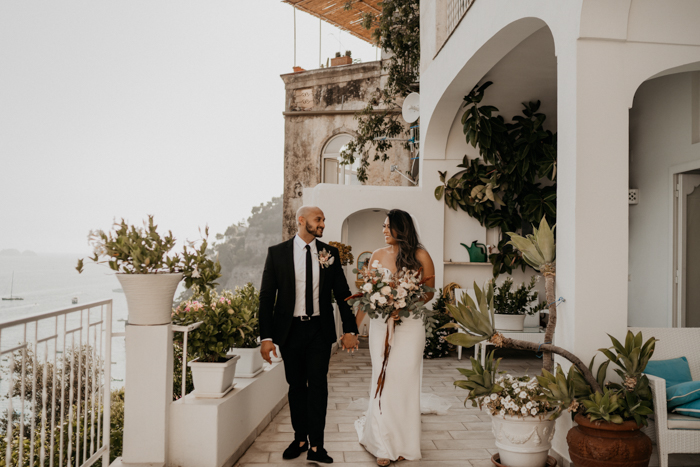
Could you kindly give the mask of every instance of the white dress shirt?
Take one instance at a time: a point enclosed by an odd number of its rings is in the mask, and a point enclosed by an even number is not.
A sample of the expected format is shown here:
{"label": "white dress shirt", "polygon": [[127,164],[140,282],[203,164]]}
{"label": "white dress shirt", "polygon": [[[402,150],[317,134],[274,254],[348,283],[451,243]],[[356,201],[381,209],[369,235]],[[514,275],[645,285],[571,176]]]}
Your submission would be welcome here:
{"label": "white dress shirt", "polygon": [[[306,248],[307,243],[297,234],[294,238],[293,252],[294,256],[295,284],[296,295],[293,316],[298,317],[307,316],[306,309]],[[312,316],[320,316],[319,293],[320,265],[318,259],[318,252],[315,239],[309,244],[311,253],[313,286],[313,301],[314,307]]]}

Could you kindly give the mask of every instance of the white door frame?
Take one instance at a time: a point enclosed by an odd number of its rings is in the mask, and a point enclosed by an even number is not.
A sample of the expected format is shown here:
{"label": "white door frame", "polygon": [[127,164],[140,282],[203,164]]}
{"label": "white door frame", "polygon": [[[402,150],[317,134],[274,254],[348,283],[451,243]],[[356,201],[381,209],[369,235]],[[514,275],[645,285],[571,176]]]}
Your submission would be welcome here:
{"label": "white door frame", "polygon": [[683,323],[683,318],[678,301],[679,295],[679,284],[676,284],[676,272],[678,263],[679,253],[678,236],[676,230],[678,223],[677,215],[678,205],[678,198],[676,194],[680,174],[691,171],[700,169],[700,160],[695,160],[683,164],[675,165],[669,168],[669,227],[670,231],[668,269],[667,279],[668,287],[668,327],[682,327]]}

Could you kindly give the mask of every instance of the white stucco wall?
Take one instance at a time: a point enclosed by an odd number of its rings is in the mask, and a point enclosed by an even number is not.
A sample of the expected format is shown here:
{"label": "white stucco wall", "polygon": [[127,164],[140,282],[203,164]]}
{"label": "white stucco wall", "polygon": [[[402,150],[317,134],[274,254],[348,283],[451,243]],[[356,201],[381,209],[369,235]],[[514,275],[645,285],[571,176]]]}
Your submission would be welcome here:
{"label": "white stucco wall", "polygon": [[700,144],[693,142],[693,111],[699,107],[698,97],[693,95],[693,80],[697,78],[699,72],[687,72],[654,79],[644,82],[637,91],[630,114],[630,164],[629,186],[640,190],[640,204],[629,206],[629,261],[628,322],[630,326],[649,327],[666,327],[672,324],[672,241],[673,229],[671,212],[673,195],[673,172],[700,168]]}

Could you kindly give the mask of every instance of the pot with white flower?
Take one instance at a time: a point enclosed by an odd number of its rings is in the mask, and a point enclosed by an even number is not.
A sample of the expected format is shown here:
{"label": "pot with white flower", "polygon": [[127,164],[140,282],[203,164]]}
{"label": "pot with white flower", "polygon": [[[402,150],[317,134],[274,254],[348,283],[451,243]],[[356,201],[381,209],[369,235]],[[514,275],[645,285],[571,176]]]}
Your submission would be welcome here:
{"label": "pot with white flower", "polygon": [[469,379],[462,381],[456,381],[454,385],[470,390],[468,398],[474,405],[489,411],[492,419],[492,430],[495,437],[499,454],[492,459],[500,464],[509,467],[542,467],[557,463],[548,455],[555,429],[555,420],[551,419],[552,410],[548,402],[542,398],[542,389],[536,377],[506,375],[496,377],[500,358],[494,363],[492,351],[483,367],[472,357],[472,370],[458,370]]}
{"label": "pot with white flower", "polygon": [[227,355],[238,355],[240,359],[237,364],[237,371],[236,376],[240,378],[252,378],[260,374],[263,370],[263,360],[260,350],[259,333],[259,291],[249,282],[243,287],[236,287],[235,291],[229,301],[237,319],[236,323],[240,339],[236,340],[235,346],[228,351]]}
{"label": "pot with white flower", "polygon": [[[115,271],[124,291],[128,306],[128,323],[134,325],[160,325],[170,323],[173,297],[180,281],[184,278],[187,289],[197,284],[200,288],[212,287],[220,276],[221,265],[208,257],[206,235],[197,248],[192,241],[185,245],[181,254],[169,254],[175,246],[176,241],[171,232],[163,237],[159,233],[151,215],[142,228],[128,225],[124,219],[114,225],[112,231],[106,233],[100,230],[90,232],[88,240],[93,249],[93,256],[88,259],[96,263],[107,263],[111,270]],[[83,270],[84,259],[80,259],[76,268],[80,274]],[[204,231],[208,236],[208,228]]]}
{"label": "pot with white flower", "polygon": [[513,290],[513,280],[509,277],[499,286],[494,286],[494,296],[493,296],[495,312],[494,317],[494,326],[496,330],[511,331],[522,331],[524,328],[524,321],[526,316],[533,315],[546,308],[546,302],[541,302],[537,305],[538,292],[534,291],[539,276],[533,276],[528,284],[523,283]]}

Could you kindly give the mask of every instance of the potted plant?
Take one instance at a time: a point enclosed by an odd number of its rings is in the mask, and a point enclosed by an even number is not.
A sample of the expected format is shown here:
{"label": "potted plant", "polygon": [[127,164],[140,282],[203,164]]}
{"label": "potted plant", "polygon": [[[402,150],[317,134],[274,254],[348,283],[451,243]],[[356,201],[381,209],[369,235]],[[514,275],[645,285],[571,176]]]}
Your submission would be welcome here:
{"label": "potted plant", "polygon": [[456,331],[453,329],[442,328],[446,323],[454,322],[451,316],[447,311],[447,307],[448,299],[441,288],[433,305],[434,314],[433,316],[436,320],[436,330],[431,337],[426,337],[426,341],[423,354],[423,357],[427,359],[440,358],[447,356],[454,347],[444,339],[449,335]]}
{"label": "potted plant", "polygon": [[[158,232],[151,215],[142,227],[128,225],[124,219],[114,225],[112,231],[106,233],[101,230],[91,231],[88,237],[89,243],[93,248],[93,256],[89,258],[96,263],[107,263],[112,270],[116,272],[125,294],[128,306],[128,323],[136,325],[158,325],[170,323],[171,317],[171,310],[174,294],[180,281],[184,278],[186,287],[190,288],[196,286],[203,288],[216,285],[215,281],[221,276],[221,266],[218,261],[214,262],[207,254],[208,227],[198,248],[191,241],[184,246],[181,254],[171,254],[176,242],[170,231],[163,237]],[[76,268],[80,274],[84,266],[84,259],[80,259]]]}
{"label": "potted plant", "polygon": [[335,56],[336,57],[331,59],[331,66],[337,66],[350,64],[352,63],[352,59],[348,51],[345,56],[341,56],[341,52],[336,52]]}
{"label": "potted plant", "polygon": [[237,287],[231,299],[231,306],[237,319],[236,324],[240,337],[228,351],[227,355],[238,355],[240,359],[237,365],[237,377],[244,377],[249,378],[257,376],[263,369],[263,359],[260,351],[259,334],[259,293],[250,281],[243,287]]}
{"label": "potted plant", "polygon": [[509,276],[501,285],[494,288],[494,304],[495,308],[494,325],[497,330],[520,331],[524,330],[524,320],[526,315],[533,315],[546,308],[546,301],[533,306],[537,302],[538,296],[538,292],[534,291],[537,282],[538,276],[533,276],[528,284],[522,283],[513,291],[513,280]]}
{"label": "potted plant", "polygon": [[[656,340],[652,337],[644,343],[641,333],[634,335],[628,331],[624,345],[611,336],[613,347],[599,350],[609,359],[595,370],[593,360],[588,367],[575,355],[565,349],[550,343],[556,321],[556,307],[554,303],[555,249],[553,231],[543,217],[539,229],[534,227],[533,234],[524,238],[510,232],[511,240],[526,262],[545,276],[550,315],[543,345],[505,337],[494,329],[494,292],[491,282],[483,293],[475,283],[476,303],[465,293],[461,303],[447,307],[457,322],[446,327],[457,327],[463,331],[447,337],[452,344],[468,347],[486,339],[497,347],[537,351],[559,355],[573,363],[566,376],[559,365],[553,374],[551,358],[544,362],[542,376],[537,379],[543,389],[542,398],[555,408],[551,416],[555,418],[566,408],[579,425],[571,429],[567,435],[570,454],[576,464],[589,466],[626,465],[647,466],[651,455],[651,440],[639,429],[647,424],[647,418],[652,412],[648,378],[642,373],[653,353]],[[622,384],[605,381],[609,362],[615,363]]]}
{"label": "potted plant", "polygon": [[549,458],[548,454],[555,429],[555,421],[552,416],[552,408],[547,400],[543,400],[541,396],[543,389],[535,377],[526,376],[498,375],[498,368],[501,359],[494,361],[492,351],[488,356],[484,367],[475,359],[471,357],[472,369],[458,369],[468,379],[455,382],[455,385],[468,390],[467,400],[471,400],[473,406],[486,409],[490,414],[498,453],[493,459],[503,465],[510,467],[542,467],[546,465]]}
{"label": "potted plant", "polygon": [[[213,289],[202,290],[195,286],[192,298],[181,303],[173,310],[172,319],[174,324],[185,326],[201,321],[202,323],[198,328],[190,332],[188,338],[188,352],[196,358],[189,362],[195,388],[195,394],[206,397],[221,397],[232,387],[239,355],[227,355],[228,350],[243,343],[244,337],[240,329],[241,320],[233,305],[235,298],[231,291],[225,291],[220,294]],[[182,345],[183,334],[178,332],[173,339],[177,344]]]}

